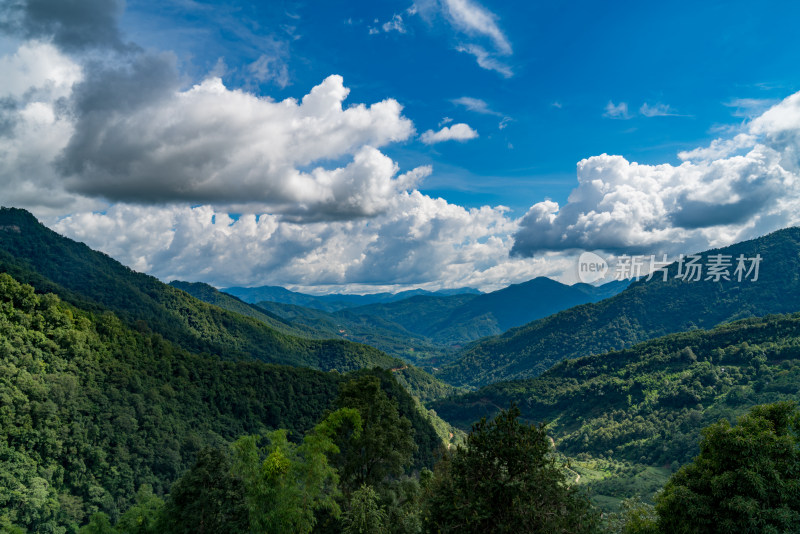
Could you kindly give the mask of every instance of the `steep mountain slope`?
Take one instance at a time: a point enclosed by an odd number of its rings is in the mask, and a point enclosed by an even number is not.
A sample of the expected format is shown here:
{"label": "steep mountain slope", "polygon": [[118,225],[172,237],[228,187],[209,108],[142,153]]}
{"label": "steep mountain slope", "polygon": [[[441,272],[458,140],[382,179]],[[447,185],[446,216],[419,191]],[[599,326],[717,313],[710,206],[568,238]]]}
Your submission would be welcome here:
{"label": "steep mountain slope", "polygon": [[366,343],[395,356],[402,357],[412,362],[424,357],[440,354],[444,349],[433,344],[422,336],[410,332],[399,324],[368,316],[358,316],[346,310],[331,312],[291,304],[263,301],[254,306],[295,324],[318,329],[327,333],[329,337],[341,337],[361,343]]}
{"label": "steep mountain slope", "polygon": [[[197,451],[206,446],[223,446],[243,434],[258,433],[279,427],[291,430],[294,440],[314,425],[333,404],[340,383],[355,376],[254,362],[231,362],[182,350],[158,334],[131,329],[111,312],[92,313],[73,307],[51,294],[40,294],[0,272],[0,459],[0,516],[38,532],[65,532],[57,526],[80,524],[99,509],[114,517],[128,506],[140,485],[149,484],[160,494],[193,462]],[[418,449],[414,459],[417,466],[430,465],[441,442],[431,422],[388,371],[358,371],[378,376],[386,393],[397,402],[399,412],[410,419]]]}
{"label": "steep mountain slope", "polygon": [[68,302],[89,310],[112,310],[127,323],[143,330],[151,330],[189,350],[216,354],[224,358],[253,358],[268,362],[344,371],[371,366],[394,367],[400,362],[371,347],[339,340],[325,341],[304,339],[279,333],[258,320],[203,303],[184,292],[162,283],[153,277],[133,271],[111,258],[84,245],[58,235],[42,225],[30,214],[23,210],[1,208],[0,217],[0,272],[7,272],[22,282],[29,283],[42,292],[53,292]]}
{"label": "steep mountain slope", "polygon": [[288,321],[283,318],[264,309],[245,302],[236,297],[220,291],[210,285],[200,282],[194,283],[174,280],[169,282],[170,286],[179,289],[200,300],[226,310],[255,319],[280,332],[285,334],[316,339],[329,339],[337,337],[326,331],[305,326]]}
{"label": "steep mountain slope", "polygon": [[[464,428],[482,416],[490,416],[515,401],[525,418],[536,422],[547,421],[558,451],[576,459],[574,470],[595,479],[593,492],[617,499],[654,491],[663,484],[663,475],[644,485],[643,480],[656,474],[665,466],[671,471],[697,455],[700,429],[722,418],[733,420],[754,405],[785,400],[800,401],[800,313],[747,319],[719,326],[709,331],[698,330],[661,337],[622,351],[563,361],[536,378],[492,384],[474,392],[432,404],[439,415]],[[581,471],[581,466],[593,465],[593,469]]]}
{"label": "steep mountain slope", "polygon": [[343,339],[372,346],[390,355],[402,358],[413,363],[423,359],[440,357],[446,350],[406,330],[402,326],[366,316],[356,316],[345,311],[329,312],[297,305],[263,301],[255,305],[246,303],[235,297],[204,283],[192,283],[173,281],[170,285],[180,289],[205,302],[216,305],[225,309],[255,318],[282,332],[317,339]]}
{"label": "steep mountain slope", "polygon": [[635,343],[669,333],[709,327],[740,318],[800,310],[800,228],[789,228],[757,239],[702,253],[699,263],[707,266],[710,257],[720,254],[732,256],[734,269],[741,253],[747,258],[761,256],[758,281],[746,277],[740,283],[735,277],[728,281],[705,280],[706,271],[699,282],[677,278],[678,264],[672,264],[668,270],[668,281],[658,277],[633,283],[623,292],[602,302],[581,305],[509,331],[502,335],[482,340],[465,349],[457,360],[443,368],[437,376],[452,384],[478,386],[498,381],[530,377],[540,374],[560,360],[627,347]]}
{"label": "steep mountain slope", "polygon": [[396,293],[356,294],[344,294],[312,295],[296,292],[277,286],[261,286],[259,287],[238,287],[224,288],[224,292],[235,296],[246,302],[253,304],[264,301],[296,305],[329,312],[376,303],[385,303],[397,301],[420,295],[433,296],[447,296],[464,294],[477,295],[481,292],[472,288],[461,288],[441,290],[435,292],[419,289],[404,291]]}
{"label": "steep mountain slope", "polygon": [[[261,303],[266,307],[275,307],[279,313],[274,314],[267,310],[243,302],[235,297],[219,291],[207,284],[172,281],[170,285],[183,290],[198,299],[254,318],[289,333],[299,334],[320,339],[325,339],[345,337],[350,340],[371,345],[386,352],[413,362],[421,358],[440,354],[441,350],[419,339],[408,338],[377,325],[369,324],[357,316],[348,316],[346,311],[329,314],[323,311],[286,304],[270,303]],[[392,370],[399,382],[405,386],[410,393],[425,403],[450,395],[456,394],[463,391],[442,382],[421,369],[397,363]],[[289,317],[290,321],[280,318],[281,314]]]}

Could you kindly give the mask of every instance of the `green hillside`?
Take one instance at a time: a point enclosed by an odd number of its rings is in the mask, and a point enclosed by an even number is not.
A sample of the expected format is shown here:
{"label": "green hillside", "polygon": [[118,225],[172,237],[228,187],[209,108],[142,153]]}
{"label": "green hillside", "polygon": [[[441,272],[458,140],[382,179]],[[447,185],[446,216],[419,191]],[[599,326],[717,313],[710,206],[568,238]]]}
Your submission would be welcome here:
{"label": "green hillside", "polygon": [[[258,306],[251,305],[206,284],[173,281],[169,284],[180,289],[205,302],[254,318],[282,331],[319,339],[346,338],[351,341],[368,344],[411,362],[434,357],[443,351],[416,339],[406,339],[397,334],[348,315],[344,310],[333,315],[317,310],[287,304],[271,303],[261,303],[266,307],[276,309],[279,313],[274,314]],[[424,404],[462,391],[442,382],[421,369],[398,362],[393,369],[396,379]],[[285,315],[288,321],[278,315]]]}
{"label": "green hillside", "polygon": [[394,367],[400,362],[371,347],[340,340],[323,341],[305,339],[280,333],[258,320],[203,303],[180,290],[169,286],[150,276],[135,272],[104,254],[92,250],[85,245],[60,236],[43,226],[25,210],[1,208],[0,216],[0,272],[7,272],[19,281],[31,284],[39,291],[55,293],[64,300],[84,309],[97,311],[112,310],[127,324],[143,331],[152,331],[188,350],[213,354],[228,359],[256,359],[267,362],[343,371],[373,366]]}
{"label": "green hillside", "polygon": [[415,333],[398,323],[377,315],[354,313],[348,309],[331,312],[289,304],[264,301],[257,303],[258,308],[262,309],[296,325],[318,330],[328,333],[329,337],[346,339],[375,347],[389,354],[420,365],[436,365],[448,360],[456,353],[453,348],[438,344],[424,335]]}
{"label": "green hillside", "polygon": [[[149,484],[160,495],[189,467],[202,447],[223,446],[242,435],[278,428],[289,429],[296,440],[318,421],[335,400],[341,382],[354,376],[256,362],[234,362],[187,352],[155,333],[133,330],[111,312],[93,313],[80,310],[51,294],[36,294],[32,287],[20,284],[6,274],[0,274],[0,456],[0,517],[40,532],[65,532],[57,525],[82,524],[95,511],[103,511],[114,517],[127,508],[141,484]],[[410,419],[417,448],[413,462],[417,467],[430,466],[441,443],[434,428],[388,370],[360,371],[377,375],[386,394],[397,403],[400,414]]]}
{"label": "green hillside", "polygon": [[732,421],[754,405],[785,400],[800,400],[800,313],[746,319],[712,329],[673,334],[643,343],[626,350],[564,361],[534,379],[496,383],[462,396],[432,404],[439,415],[452,423],[466,428],[483,415],[491,416],[512,402],[517,403],[524,418],[533,421],[547,421],[558,451],[575,459],[575,469],[597,494],[620,498],[642,493],[650,494],[662,485],[667,474],[697,455],[700,429],[722,418]]}
{"label": "green hillside", "polygon": [[284,334],[315,339],[330,339],[336,337],[330,335],[325,331],[290,322],[277,315],[257,306],[247,303],[232,295],[220,291],[210,285],[200,282],[193,283],[175,280],[167,284],[181,290],[202,301],[235,313],[255,319]]}
{"label": "green hillside", "polygon": [[742,254],[749,258],[760,254],[762,258],[758,280],[728,281],[689,281],[675,278],[678,266],[674,264],[669,267],[669,279],[665,281],[658,277],[633,283],[622,293],[597,303],[581,305],[509,331],[502,335],[482,340],[465,349],[455,361],[442,368],[437,376],[454,385],[482,386],[493,382],[536,376],[564,358],[571,358],[619,349],[666,334],[700,328],[709,328],[727,321],[773,313],[788,313],[800,310],[800,228],[788,228],[760,238],[721,249],[703,252],[700,263],[706,264],[710,255],[723,254],[735,258]]}

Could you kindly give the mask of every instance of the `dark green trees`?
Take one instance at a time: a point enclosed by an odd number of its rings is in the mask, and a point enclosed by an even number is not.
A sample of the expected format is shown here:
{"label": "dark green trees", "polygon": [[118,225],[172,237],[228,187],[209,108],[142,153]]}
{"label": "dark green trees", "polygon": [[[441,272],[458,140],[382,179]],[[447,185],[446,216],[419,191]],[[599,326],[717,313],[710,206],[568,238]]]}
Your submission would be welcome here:
{"label": "dark green trees", "polygon": [[388,519],[386,512],[381,508],[379,496],[372,487],[363,485],[352,494],[348,509],[345,513],[342,522],[342,534],[381,534],[387,531]]}
{"label": "dark green trees", "polygon": [[414,442],[412,426],[408,418],[399,415],[397,402],[391,399],[381,388],[381,381],[377,376],[365,375],[341,385],[337,403],[340,408],[356,409],[359,413],[363,424],[363,431],[359,434],[351,435],[338,442],[342,453],[335,457],[336,466],[339,472],[341,486],[346,495],[366,484],[374,488],[379,487],[391,476],[395,477],[401,475],[405,467],[411,463],[412,454],[417,448]]}
{"label": "dark green trees", "polygon": [[567,481],[563,472],[552,454],[550,441],[543,426],[535,426],[519,423],[519,409],[512,405],[511,409],[501,412],[491,423],[483,419],[473,426],[465,447],[460,446],[437,466],[434,477],[428,487],[425,513],[425,524],[427,532],[492,533],[579,533],[596,531],[599,519],[586,497]]}
{"label": "dark green trees", "polygon": [[800,442],[798,436],[800,429],[800,415],[793,403],[780,402],[774,404],[755,407],[733,427],[725,420],[704,429],[699,454],[693,462],[680,469],[667,484],[656,505],[661,531],[672,533],[779,533],[800,531]]}
{"label": "dark green trees", "polygon": [[192,468],[172,485],[169,496],[163,509],[163,531],[172,534],[212,534],[220,532],[246,532],[249,528],[249,518],[245,500],[244,485],[242,480],[231,473],[231,461],[223,450],[208,447],[199,451],[196,462]]}

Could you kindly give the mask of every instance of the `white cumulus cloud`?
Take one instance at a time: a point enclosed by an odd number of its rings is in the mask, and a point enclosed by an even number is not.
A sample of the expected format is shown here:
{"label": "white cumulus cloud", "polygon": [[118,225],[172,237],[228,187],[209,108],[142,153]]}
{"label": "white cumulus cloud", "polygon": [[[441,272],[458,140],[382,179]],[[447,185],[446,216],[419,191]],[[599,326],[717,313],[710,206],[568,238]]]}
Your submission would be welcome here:
{"label": "white cumulus cloud", "polygon": [[478,132],[465,123],[458,123],[451,126],[446,126],[435,132],[432,130],[425,131],[420,137],[421,141],[426,144],[433,144],[449,140],[464,141],[476,138],[478,137]]}
{"label": "white cumulus cloud", "polygon": [[[166,94],[133,109],[89,110],[78,127],[81,134],[74,136],[66,150],[63,167],[69,176],[67,183],[73,191],[117,201],[154,202],[174,201],[263,204],[278,212],[319,217],[344,217],[373,214],[383,209],[388,197],[412,185],[404,174],[397,178],[397,166],[375,148],[407,139],[414,133],[413,123],[401,115],[401,105],[392,99],[367,106],[363,104],[343,108],[342,104],[349,92],[339,75],[326,78],[299,102],[293,99],[277,102],[242,91],[227,89],[219,78],[210,78],[188,90]],[[348,156],[352,158],[345,166],[331,168],[314,163]]]}
{"label": "white cumulus cloud", "polygon": [[731,139],[717,139],[709,146],[679,153],[682,165],[644,165],[628,161],[623,157],[604,154],[585,159],[578,163],[578,187],[572,191],[565,205],[550,201],[536,203],[521,220],[513,252],[520,255],[533,255],[547,251],[583,249],[602,249],[610,251],[686,252],[699,250],[757,236],[776,229],[800,223],[800,93],[796,93],[766,111],[747,125],[747,130]]}

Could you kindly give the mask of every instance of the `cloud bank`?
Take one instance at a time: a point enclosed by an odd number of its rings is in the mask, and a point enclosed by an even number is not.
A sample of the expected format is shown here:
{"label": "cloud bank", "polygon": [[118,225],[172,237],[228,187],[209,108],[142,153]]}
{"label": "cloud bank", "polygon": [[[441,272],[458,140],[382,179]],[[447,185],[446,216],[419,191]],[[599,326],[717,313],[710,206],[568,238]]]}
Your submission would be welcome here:
{"label": "cloud bank", "polygon": [[769,109],[746,126],[746,131],[730,139],[717,139],[707,147],[679,153],[683,164],[641,165],[618,156],[604,154],[579,161],[577,169],[578,187],[573,190],[564,206],[548,200],[535,204],[521,220],[512,253],[521,256],[535,255],[543,251],[564,251],[578,249],[599,249],[624,252],[656,251],[680,252],[722,245],[763,234],[778,228],[800,224],[800,96],[798,92]]}
{"label": "cloud bank", "polygon": [[100,249],[137,270],[149,272],[163,279],[201,280],[219,286],[276,284],[302,288],[344,290],[409,287],[468,287],[499,288],[512,282],[530,278],[532,272],[553,275],[569,266],[566,260],[508,258],[516,223],[507,216],[504,208],[467,209],[414,191],[395,196],[386,212],[374,218],[322,223],[293,223],[271,214],[245,214],[236,219],[210,206],[136,206],[119,203],[103,213],[80,213],[64,218],[54,226],[56,230]]}

